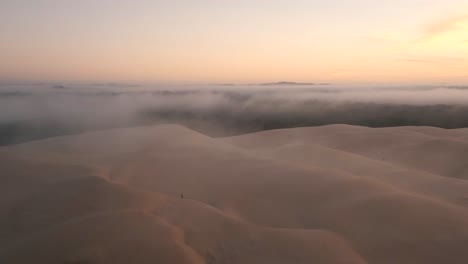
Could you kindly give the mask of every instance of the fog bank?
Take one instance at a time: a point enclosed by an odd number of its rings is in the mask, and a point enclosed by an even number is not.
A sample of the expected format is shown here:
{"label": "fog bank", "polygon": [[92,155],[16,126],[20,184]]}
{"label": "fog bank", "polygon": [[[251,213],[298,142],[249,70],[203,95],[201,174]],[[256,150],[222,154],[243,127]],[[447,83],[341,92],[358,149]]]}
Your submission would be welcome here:
{"label": "fog bank", "polygon": [[468,127],[468,87],[460,86],[455,87],[425,86],[412,87],[398,86],[378,86],[294,85],[231,85],[161,86],[122,84],[94,84],[82,85],[32,84],[22,85],[2,84],[0,88],[0,144],[5,145],[54,136],[77,133],[91,130],[165,123],[178,123],[212,136],[225,136],[272,129],[306,126],[315,126],[339,123],[375,127],[404,126],[432,126],[446,128]]}

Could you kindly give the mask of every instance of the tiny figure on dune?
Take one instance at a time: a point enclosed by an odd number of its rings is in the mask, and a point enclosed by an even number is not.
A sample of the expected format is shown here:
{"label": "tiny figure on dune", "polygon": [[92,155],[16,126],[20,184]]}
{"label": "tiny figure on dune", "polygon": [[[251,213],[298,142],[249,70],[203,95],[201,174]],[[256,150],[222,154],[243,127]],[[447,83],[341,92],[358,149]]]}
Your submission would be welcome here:
{"label": "tiny figure on dune", "polygon": [[184,194],[182,192],[180,195],[181,200],[182,199],[184,199]]}

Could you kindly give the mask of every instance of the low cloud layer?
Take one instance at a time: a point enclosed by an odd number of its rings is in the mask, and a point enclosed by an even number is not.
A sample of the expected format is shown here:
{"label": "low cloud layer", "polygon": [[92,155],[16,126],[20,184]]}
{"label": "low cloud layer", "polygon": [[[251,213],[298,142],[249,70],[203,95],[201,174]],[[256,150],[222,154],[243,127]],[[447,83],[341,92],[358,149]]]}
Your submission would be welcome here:
{"label": "low cloud layer", "polygon": [[375,127],[421,125],[449,128],[468,127],[468,87],[409,87],[395,86],[387,87],[322,85],[310,86],[224,86],[208,85],[204,86],[162,87],[109,84],[103,85],[61,85],[37,84],[35,85],[2,85],[0,89],[0,145],[10,144],[47,137],[100,129],[162,123],[179,123],[213,136],[223,136],[271,129],[341,123]]}

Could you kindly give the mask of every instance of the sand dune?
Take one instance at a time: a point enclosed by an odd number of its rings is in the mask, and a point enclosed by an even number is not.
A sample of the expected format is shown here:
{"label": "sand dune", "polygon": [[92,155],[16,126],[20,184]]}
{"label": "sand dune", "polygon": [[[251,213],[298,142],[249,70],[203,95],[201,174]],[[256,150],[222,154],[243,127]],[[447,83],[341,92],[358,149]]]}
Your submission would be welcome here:
{"label": "sand dune", "polygon": [[463,178],[468,177],[468,169],[466,161],[468,160],[468,143],[463,140],[468,132],[464,130],[447,130],[425,127],[405,127],[372,129],[363,127],[335,125],[316,128],[303,128],[292,130],[282,130],[270,131],[227,139],[240,146],[249,146],[249,148],[260,148],[276,146],[283,146],[287,144],[314,144],[363,156],[375,160],[383,161],[403,167],[448,177]]}
{"label": "sand dune", "polygon": [[55,138],[0,148],[0,165],[4,173],[0,177],[0,234],[0,262],[11,263],[314,263],[375,263],[379,264],[450,263],[468,263],[468,166],[468,129],[447,130],[427,127],[401,127],[377,129],[341,125],[268,131],[229,138],[214,139],[176,125],[159,126],[119,129]]}

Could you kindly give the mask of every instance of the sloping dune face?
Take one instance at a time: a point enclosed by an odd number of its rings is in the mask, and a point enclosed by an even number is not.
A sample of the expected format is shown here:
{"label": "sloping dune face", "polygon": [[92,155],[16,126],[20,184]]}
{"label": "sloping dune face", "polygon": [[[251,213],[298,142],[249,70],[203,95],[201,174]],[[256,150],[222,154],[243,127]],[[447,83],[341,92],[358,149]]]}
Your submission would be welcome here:
{"label": "sloping dune face", "polygon": [[229,138],[213,139],[179,126],[165,125],[104,131],[50,139],[0,148],[0,263],[252,263],[415,264],[468,263],[468,129],[448,130],[425,127],[405,127],[378,129],[341,125],[268,131]]}

